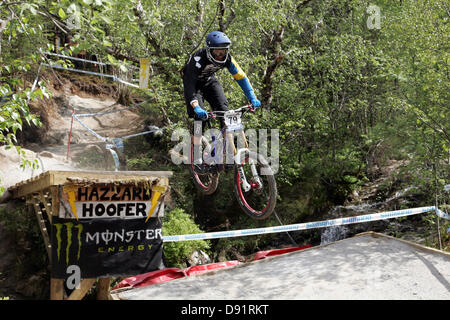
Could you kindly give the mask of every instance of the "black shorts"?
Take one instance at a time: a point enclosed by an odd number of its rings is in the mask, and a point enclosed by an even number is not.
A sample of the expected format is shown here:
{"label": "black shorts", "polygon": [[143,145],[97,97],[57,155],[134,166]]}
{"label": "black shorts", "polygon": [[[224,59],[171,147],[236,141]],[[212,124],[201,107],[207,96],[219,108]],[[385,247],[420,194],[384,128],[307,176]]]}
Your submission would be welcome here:
{"label": "black shorts", "polygon": [[[209,103],[213,111],[228,111],[228,102],[225,96],[224,91],[218,79],[212,76],[209,80],[203,83],[198,83],[197,92],[197,96],[201,97],[198,102],[203,109],[207,110],[204,106],[203,98]],[[190,103],[186,98],[187,109],[187,113],[190,118],[198,119]],[[223,127],[223,119],[221,119],[221,124]]]}

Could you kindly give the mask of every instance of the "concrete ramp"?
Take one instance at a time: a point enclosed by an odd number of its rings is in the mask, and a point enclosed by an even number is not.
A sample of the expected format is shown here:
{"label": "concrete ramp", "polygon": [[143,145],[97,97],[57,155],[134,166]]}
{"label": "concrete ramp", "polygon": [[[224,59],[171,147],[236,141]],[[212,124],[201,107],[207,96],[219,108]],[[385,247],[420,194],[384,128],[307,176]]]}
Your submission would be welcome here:
{"label": "concrete ramp", "polygon": [[111,292],[113,299],[126,300],[285,300],[310,299],[329,299],[352,300],[356,299],[387,300],[423,299],[450,300],[450,253],[429,248],[381,234],[370,232],[329,244],[264,259],[200,275],[187,277],[164,283],[133,289],[119,289]]}

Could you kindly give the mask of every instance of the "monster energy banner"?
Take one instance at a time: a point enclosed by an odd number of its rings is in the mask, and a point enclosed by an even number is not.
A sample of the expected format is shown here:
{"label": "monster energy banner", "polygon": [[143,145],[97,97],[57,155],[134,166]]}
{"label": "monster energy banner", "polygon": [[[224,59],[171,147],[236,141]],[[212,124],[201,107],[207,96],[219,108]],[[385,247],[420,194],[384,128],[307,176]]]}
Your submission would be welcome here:
{"label": "monster energy banner", "polygon": [[92,278],[104,276],[124,276],[140,274],[159,269],[162,264],[162,245],[161,222],[159,218],[152,218],[145,222],[146,218],[132,219],[111,218],[107,219],[85,219],[77,221],[73,219],[64,219],[53,217],[51,234],[52,242],[52,278],[68,278],[68,266],[77,266],[81,272],[81,278]]}

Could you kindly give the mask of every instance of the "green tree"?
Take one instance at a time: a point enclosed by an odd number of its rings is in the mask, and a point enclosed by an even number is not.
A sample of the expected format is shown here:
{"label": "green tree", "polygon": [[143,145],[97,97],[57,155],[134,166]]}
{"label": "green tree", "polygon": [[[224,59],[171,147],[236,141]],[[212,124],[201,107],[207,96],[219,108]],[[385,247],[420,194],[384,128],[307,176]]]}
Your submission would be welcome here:
{"label": "green tree", "polygon": [[[209,242],[204,240],[193,240],[195,241],[169,242],[164,244],[164,252],[166,260],[169,266],[182,267],[194,252],[198,250],[207,250],[210,246]],[[202,232],[192,219],[190,215],[186,214],[183,209],[174,209],[165,215],[163,222],[163,233],[165,236],[174,235],[179,235],[201,233]]]}
{"label": "green tree", "polygon": [[[0,94],[13,97],[1,106],[2,127],[0,143],[14,145],[14,134],[29,113],[26,102],[47,93],[42,82],[34,92],[21,80],[24,73],[35,73],[37,65],[44,59],[39,50],[62,49],[69,54],[85,51],[103,60],[139,65],[139,58],[151,58],[150,91],[135,91],[148,101],[145,114],[161,113],[167,125],[183,126],[186,119],[182,82],[179,72],[191,53],[204,45],[205,35],[212,30],[224,30],[233,41],[231,52],[248,76],[257,95],[263,101],[263,109],[248,120],[247,128],[280,129],[280,168],[277,178],[281,197],[280,206],[292,207],[283,201],[292,198],[289,189],[294,185],[304,186],[313,211],[322,212],[328,206],[343,202],[351,191],[369,178],[377,177],[374,168],[381,165],[384,158],[399,157],[409,160],[412,174],[421,180],[417,183],[427,189],[431,184],[438,189],[449,177],[449,95],[448,4],[441,0],[418,1],[292,0],[238,1],[234,0],[197,1],[151,0],[70,0],[50,1],[46,0],[2,1],[0,12]],[[223,85],[231,107],[243,105],[246,100],[238,85],[225,70],[216,74]],[[56,36],[66,40],[57,49],[54,45]],[[379,26],[372,26],[369,22],[377,13]],[[292,209],[292,219],[301,220],[301,216]]]}
{"label": "green tree", "polygon": [[[100,0],[93,1],[85,0],[76,2],[70,1],[63,1],[53,2],[41,0],[33,0],[29,1],[2,1],[0,9],[0,143],[8,148],[15,147],[21,156],[23,166],[28,165],[38,166],[37,162],[32,163],[24,157],[16,137],[17,131],[23,129],[24,121],[29,125],[41,126],[40,119],[30,112],[29,102],[39,98],[50,97],[50,92],[45,88],[45,83],[41,81],[31,87],[24,79],[28,77],[34,77],[40,63],[48,61],[42,53],[48,49],[53,50],[60,50],[54,44],[57,34],[63,34],[80,42],[79,49],[88,47],[91,51],[100,45],[108,47],[109,43],[103,35],[102,24],[110,23],[104,12],[110,9],[110,1]],[[68,19],[75,16],[76,25],[71,24]],[[73,47],[69,46],[65,48],[70,53]],[[2,186],[0,192],[4,192]]]}

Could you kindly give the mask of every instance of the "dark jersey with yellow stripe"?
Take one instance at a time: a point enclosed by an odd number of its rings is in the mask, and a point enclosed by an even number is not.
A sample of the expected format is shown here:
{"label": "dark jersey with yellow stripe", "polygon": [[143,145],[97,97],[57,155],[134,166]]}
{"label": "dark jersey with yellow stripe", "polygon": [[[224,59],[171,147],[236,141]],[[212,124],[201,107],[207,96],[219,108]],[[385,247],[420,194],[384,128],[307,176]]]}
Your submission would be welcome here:
{"label": "dark jersey with yellow stripe", "polygon": [[199,86],[205,83],[220,69],[227,68],[228,70],[244,92],[248,100],[251,100],[256,98],[251,85],[246,75],[231,55],[229,53],[224,64],[216,64],[212,62],[207,58],[206,49],[207,48],[196,51],[190,58],[183,70],[183,78],[185,94],[187,101],[191,102],[198,99],[197,94]]}

